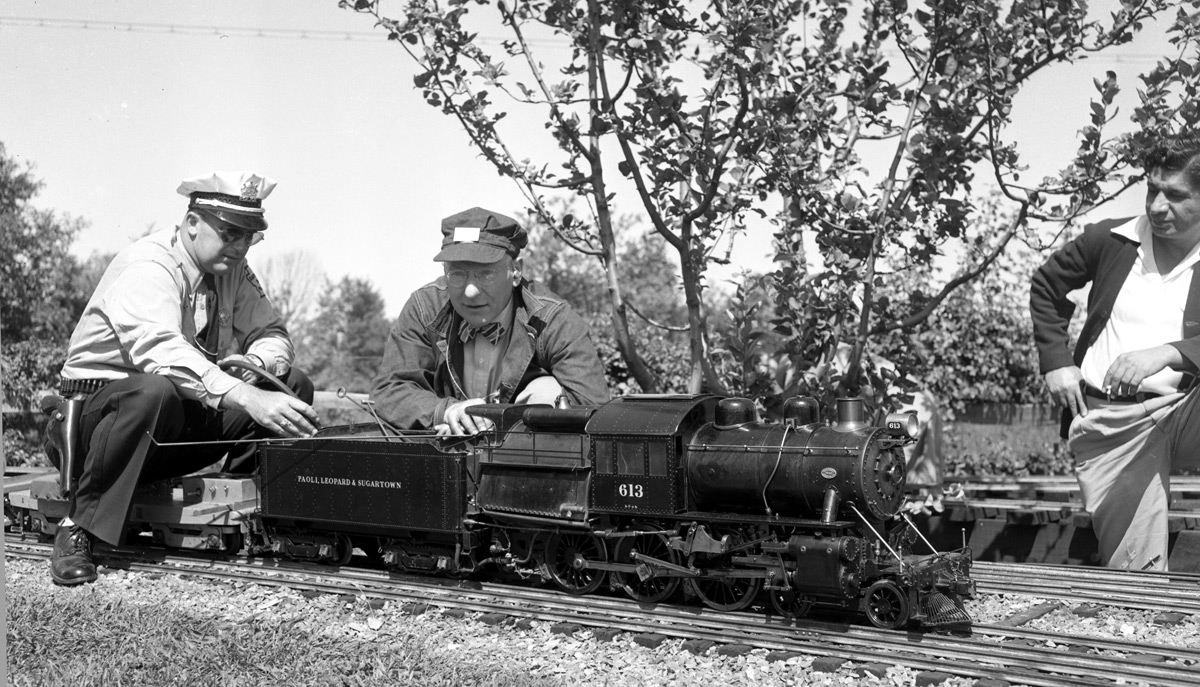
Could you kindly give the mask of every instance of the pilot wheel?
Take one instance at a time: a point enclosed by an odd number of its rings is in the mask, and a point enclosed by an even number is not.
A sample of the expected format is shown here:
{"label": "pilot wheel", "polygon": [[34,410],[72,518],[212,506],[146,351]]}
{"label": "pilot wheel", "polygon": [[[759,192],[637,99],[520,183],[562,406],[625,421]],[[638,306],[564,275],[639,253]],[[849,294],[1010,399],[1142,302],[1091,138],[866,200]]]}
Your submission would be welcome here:
{"label": "pilot wheel", "polygon": [[864,601],[866,615],[875,626],[885,629],[895,629],[904,625],[910,618],[910,606],[907,594],[895,583],[890,580],[879,580],[872,584],[867,590]]}

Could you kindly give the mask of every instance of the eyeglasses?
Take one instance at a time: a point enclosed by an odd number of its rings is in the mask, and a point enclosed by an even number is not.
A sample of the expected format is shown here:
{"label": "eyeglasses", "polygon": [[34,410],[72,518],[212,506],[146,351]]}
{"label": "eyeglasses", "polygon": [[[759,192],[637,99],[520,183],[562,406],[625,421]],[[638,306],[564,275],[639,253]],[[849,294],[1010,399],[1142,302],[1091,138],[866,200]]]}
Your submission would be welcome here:
{"label": "eyeglasses", "polygon": [[251,231],[224,226],[217,223],[208,223],[226,245],[240,242],[245,240],[249,240],[249,246],[254,246],[263,240],[266,237],[262,231]]}
{"label": "eyeglasses", "polygon": [[507,278],[508,269],[497,267],[478,270],[446,269],[445,275],[449,284],[455,287],[463,287],[470,281],[481,287],[491,286]]}

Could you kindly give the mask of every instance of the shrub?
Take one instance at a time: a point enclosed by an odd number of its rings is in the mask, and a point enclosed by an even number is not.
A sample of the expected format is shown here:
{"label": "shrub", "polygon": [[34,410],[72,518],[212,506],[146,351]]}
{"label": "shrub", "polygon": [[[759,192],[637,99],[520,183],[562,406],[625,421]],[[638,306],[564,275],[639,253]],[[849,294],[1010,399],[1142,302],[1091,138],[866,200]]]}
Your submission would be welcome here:
{"label": "shrub", "polygon": [[946,428],[943,439],[946,473],[949,479],[968,476],[1002,476],[1011,477],[1072,475],[1073,461],[1065,443],[1059,439],[1057,424],[1036,425],[993,425],[954,423]]}
{"label": "shrub", "polygon": [[35,340],[28,340],[4,345],[0,357],[0,367],[2,371],[5,403],[14,409],[23,411],[33,409],[37,392],[54,388],[57,384],[58,375],[65,360],[65,349],[60,343]]}

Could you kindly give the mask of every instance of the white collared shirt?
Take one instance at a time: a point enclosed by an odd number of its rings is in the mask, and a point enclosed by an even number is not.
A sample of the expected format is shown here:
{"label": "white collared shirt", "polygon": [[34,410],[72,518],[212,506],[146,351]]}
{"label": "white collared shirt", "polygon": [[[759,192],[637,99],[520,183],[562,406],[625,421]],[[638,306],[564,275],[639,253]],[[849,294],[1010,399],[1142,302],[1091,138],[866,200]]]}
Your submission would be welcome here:
{"label": "white collared shirt", "polygon": [[[1113,362],[1120,354],[1158,346],[1183,339],[1184,311],[1189,293],[1193,268],[1200,259],[1200,244],[1194,247],[1170,273],[1161,275],[1154,256],[1152,235],[1147,217],[1143,216],[1112,229],[1113,233],[1126,237],[1139,244],[1135,262],[1120,290],[1107,323],[1097,339],[1086,352],[1081,368],[1084,379],[1097,388],[1102,388],[1104,376]],[[1179,390],[1184,373],[1170,369],[1165,369],[1143,380],[1139,390],[1148,392],[1169,393]]]}

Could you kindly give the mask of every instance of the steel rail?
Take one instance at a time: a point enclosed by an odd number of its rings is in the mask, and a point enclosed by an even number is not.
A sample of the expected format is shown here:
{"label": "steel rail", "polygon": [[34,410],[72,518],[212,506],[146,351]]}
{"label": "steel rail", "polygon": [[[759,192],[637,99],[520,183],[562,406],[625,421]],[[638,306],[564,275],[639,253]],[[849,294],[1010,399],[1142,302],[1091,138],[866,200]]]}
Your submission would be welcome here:
{"label": "steel rail", "polygon": [[1048,575],[1063,575],[1092,580],[1122,580],[1127,582],[1134,577],[1141,584],[1164,586],[1168,585],[1185,589],[1189,587],[1200,593],[1200,573],[1171,571],[1164,572],[1156,571],[1134,571],[1102,567],[1035,563],[1026,563],[975,561],[972,567],[998,571],[1014,571],[1027,574],[1031,568]]}
{"label": "steel rail", "polygon": [[[922,670],[943,670],[969,677],[1000,677],[1028,685],[1097,685],[1097,681],[1148,681],[1167,686],[1195,684],[1196,666],[1155,665],[1103,656],[1078,656],[1047,647],[1007,646],[960,637],[921,633],[904,633],[809,620],[790,623],[756,614],[728,614],[692,607],[684,608],[664,605],[648,608],[634,607],[632,602],[596,596],[576,597],[553,592],[490,583],[466,590],[455,581],[419,579],[378,571],[292,564],[271,559],[254,559],[237,563],[153,553],[154,563],[139,562],[138,552],[110,552],[131,569],[161,572],[167,566],[179,573],[268,584],[331,593],[355,592],[389,599],[482,612],[497,612],[544,620],[609,627],[632,632],[653,632],[680,638],[742,643],[755,647],[856,661],[879,661]],[[1149,654],[1200,661],[1200,652],[1108,640],[1103,648],[1126,653]],[[49,558],[49,544],[8,543],[6,554],[34,558]],[[1009,628],[975,628],[989,637],[1022,637],[1045,641],[1048,634]],[[1096,647],[1101,642],[1093,638],[1051,635],[1058,645],[1077,644]]]}
{"label": "steel rail", "polygon": [[981,592],[998,593],[1017,593],[1059,599],[1080,601],[1145,610],[1200,614],[1200,575],[1190,573],[1136,572],[1097,568],[1032,564],[1011,564],[980,562],[973,563],[971,574]]}

